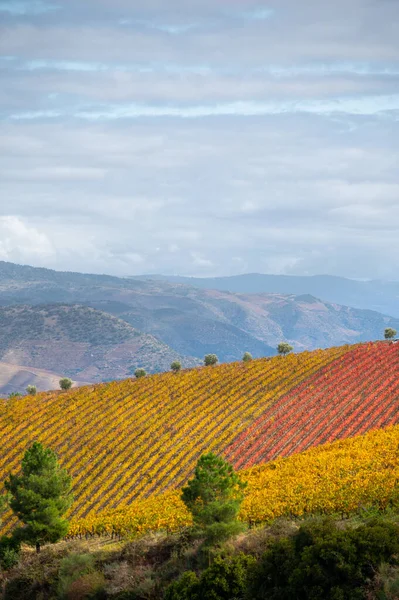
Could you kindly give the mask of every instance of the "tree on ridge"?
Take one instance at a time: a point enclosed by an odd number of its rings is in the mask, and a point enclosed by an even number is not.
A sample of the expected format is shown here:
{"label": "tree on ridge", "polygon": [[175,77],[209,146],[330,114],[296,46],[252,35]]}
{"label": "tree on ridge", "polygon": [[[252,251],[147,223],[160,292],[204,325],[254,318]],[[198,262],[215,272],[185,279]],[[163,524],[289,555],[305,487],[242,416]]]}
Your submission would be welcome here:
{"label": "tree on ridge", "polygon": [[204,365],[207,366],[212,366],[217,364],[218,362],[218,358],[216,354],[206,354],[204,358]]}
{"label": "tree on ridge", "polygon": [[135,377],[138,378],[142,378],[146,376],[146,371],[142,368],[137,368],[135,372]]}
{"label": "tree on ridge", "polygon": [[69,378],[65,377],[66,378],[62,378],[59,382],[60,388],[65,391],[70,389],[72,386],[73,381]]}
{"label": "tree on ridge", "polygon": [[279,355],[283,355],[284,356],[288,354],[293,351],[293,346],[292,346],[286,342],[282,342],[278,344],[277,349]]}
{"label": "tree on ridge", "polygon": [[398,332],[394,329],[390,327],[387,327],[384,332],[384,336],[386,340],[390,340],[396,337],[397,333]]}

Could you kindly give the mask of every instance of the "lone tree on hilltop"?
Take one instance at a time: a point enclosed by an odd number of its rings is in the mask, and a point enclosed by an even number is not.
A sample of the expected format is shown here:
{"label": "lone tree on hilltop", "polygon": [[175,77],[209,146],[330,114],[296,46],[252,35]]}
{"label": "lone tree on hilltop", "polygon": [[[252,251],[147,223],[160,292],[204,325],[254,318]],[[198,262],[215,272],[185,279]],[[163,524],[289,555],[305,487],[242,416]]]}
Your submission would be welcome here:
{"label": "lone tree on hilltop", "polygon": [[194,476],[183,489],[181,498],[193,517],[194,525],[205,537],[206,541],[210,544],[220,542],[241,531],[243,526],[237,519],[238,513],[244,496],[243,492],[247,485],[234,471],[233,467],[228,462],[212,453],[201,455],[195,470]]}
{"label": "lone tree on hilltop", "polygon": [[282,342],[278,344],[277,348],[278,354],[284,356],[288,354],[293,351],[293,346],[285,342]]}
{"label": "lone tree on hilltop", "polygon": [[146,376],[146,371],[142,368],[137,368],[135,372],[135,377],[137,378],[141,378]]}
{"label": "lone tree on hilltop", "polygon": [[175,361],[171,363],[171,370],[176,373],[180,371],[182,366],[180,362],[179,361]]}
{"label": "lone tree on hilltop", "polygon": [[37,391],[37,390],[36,386],[32,385],[28,385],[26,389],[27,394],[32,396],[36,395]]}
{"label": "lone tree on hilltop", "polygon": [[390,340],[396,337],[397,333],[398,332],[394,329],[390,327],[387,327],[384,332],[384,336],[386,340]]}
{"label": "lone tree on hilltop", "polygon": [[72,383],[73,383],[71,379],[64,377],[66,378],[62,378],[59,382],[60,388],[65,391],[70,389],[72,387]]}
{"label": "lone tree on hilltop", "polygon": [[251,353],[247,352],[246,351],[243,355],[242,360],[244,362],[249,362],[253,360]]}
{"label": "lone tree on hilltop", "polygon": [[216,354],[207,354],[204,358],[204,364],[205,366],[209,366],[216,365],[218,362],[218,358]]}
{"label": "lone tree on hilltop", "polygon": [[71,492],[71,479],[66,470],[60,467],[56,454],[50,449],[44,447],[41,443],[36,442],[26,451],[22,461],[22,472],[19,476],[11,474],[5,482],[5,486],[10,495],[10,506],[15,514],[24,525],[14,532],[14,536],[21,541],[35,547],[37,552],[40,552],[41,545],[47,543],[55,543],[64,537],[68,531],[68,521],[61,518],[71,505],[73,500]]}

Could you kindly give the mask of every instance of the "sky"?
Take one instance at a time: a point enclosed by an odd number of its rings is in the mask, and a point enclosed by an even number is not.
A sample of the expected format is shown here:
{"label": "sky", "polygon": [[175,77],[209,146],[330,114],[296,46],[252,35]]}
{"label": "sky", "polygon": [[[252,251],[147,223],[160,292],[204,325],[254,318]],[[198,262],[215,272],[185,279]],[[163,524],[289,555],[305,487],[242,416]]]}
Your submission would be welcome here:
{"label": "sky", "polygon": [[303,275],[324,273],[362,279],[372,278],[399,280],[399,0],[269,0],[27,0],[0,0],[0,260],[58,269],[122,275],[149,273],[214,276],[254,272]]}

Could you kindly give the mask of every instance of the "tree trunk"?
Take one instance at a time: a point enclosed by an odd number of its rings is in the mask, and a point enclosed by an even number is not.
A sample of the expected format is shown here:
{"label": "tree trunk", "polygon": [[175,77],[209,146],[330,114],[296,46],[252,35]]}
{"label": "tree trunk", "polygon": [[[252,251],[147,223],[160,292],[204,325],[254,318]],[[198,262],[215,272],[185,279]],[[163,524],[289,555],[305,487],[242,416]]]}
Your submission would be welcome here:
{"label": "tree trunk", "polygon": [[40,553],[41,545],[40,547],[40,542],[36,542],[36,553]]}

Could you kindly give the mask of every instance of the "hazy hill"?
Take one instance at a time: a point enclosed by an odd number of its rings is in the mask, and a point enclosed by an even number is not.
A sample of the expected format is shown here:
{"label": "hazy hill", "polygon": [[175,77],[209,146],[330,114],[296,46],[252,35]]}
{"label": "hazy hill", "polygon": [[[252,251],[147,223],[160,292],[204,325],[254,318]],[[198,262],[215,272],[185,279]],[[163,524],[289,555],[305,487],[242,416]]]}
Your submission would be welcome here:
{"label": "hazy hill", "polygon": [[[188,285],[163,281],[145,281],[102,276],[55,272],[50,270],[0,263],[0,304],[38,304],[52,302],[56,299],[63,302],[85,304],[113,315],[131,324],[136,330],[152,335],[181,355],[202,358],[207,352],[215,352],[222,361],[238,360],[246,350],[256,357],[273,355],[278,342],[285,340],[292,342],[297,350],[329,346],[381,338],[385,326],[391,326],[399,330],[399,320],[372,311],[355,309],[319,300],[310,294],[240,294],[215,290],[199,289]],[[46,363],[40,367],[50,368]]]}
{"label": "hazy hill", "polygon": [[38,391],[43,391],[58,388],[61,376],[42,369],[36,369],[29,367],[24,367],[7,363],[0,362],[0,395],[5,396],[13,392],[25,393],[27,385],[35,385]]}
{"label": "hazy hill", "polygon": [[399,422],[399,356],[397,343],[380,342],[256,360],[246,364],[241,362],[189,370],[176,374],[168,373],[81,388],[65,393],[56,392],[0,403],[0,427],[3,437],[2,455],[0,459],[0,480],[17,467],[25,449],[31,441],[38,440],[54,448],[73,476],[75,500],[73,514],[78,517],[94,516],[98,511],[129,506],[132,500],[145,498],[180,486],[192,473],[198,458],[204,452],[212,451],[227,456],[236,467],[254,466],[280,456],[287,456],[323,443],[352,436]]}
{"label": "hazy hill", "polygon": [[300,295],[305,294],[311,294],[326,301],[353,307],[372,310],[399,317],[399,282],[369,281],[358,281],[340,277],[326,275],[306,276],[273,275],[252,273],[227,277],[202,278],[175,276],[149,275],[131,278],[135,280],[149,280],[166,281],[188,285],[203,289],[212,289],[245,294],[275,293]]}
{"label": "hazy hill", "polygon": [[184,359],[164,344],[149,335],[140,333],[126,322],[105,313],[86,306],[56,304],[31,306],[20,305],[0,308],[0,360],[9,364],[44,369],[69,376],[78,381],[91,381],[95,382],[132,376],[136,368],[143,365],[152,372],[168,370],[172,360],[181,360],[185,366],[193,366],[197,362]]}

